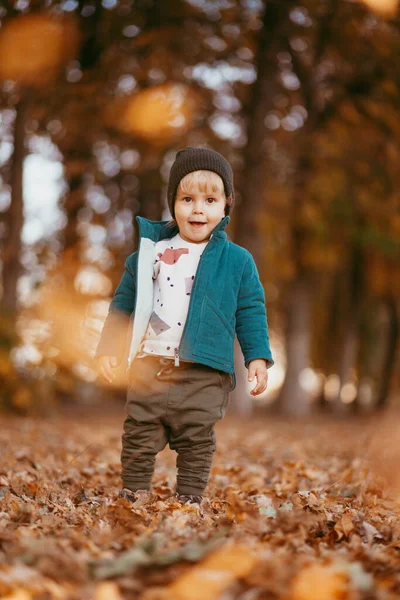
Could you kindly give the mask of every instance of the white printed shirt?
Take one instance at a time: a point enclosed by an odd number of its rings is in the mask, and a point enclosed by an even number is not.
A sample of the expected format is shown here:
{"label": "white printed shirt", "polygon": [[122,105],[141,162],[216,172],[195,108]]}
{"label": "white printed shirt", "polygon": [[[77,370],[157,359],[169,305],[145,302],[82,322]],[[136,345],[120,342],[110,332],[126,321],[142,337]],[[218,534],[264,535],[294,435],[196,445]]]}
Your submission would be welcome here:
{"label": "white printed shirt", "polygon": [[191,292],[200,258],[208,242],[198,244],[184,241],[178,233],[172,238],[159,241],[155,245],[155,259],[153,267],[154,292],[153,297],[153,311],[144,337],[140,348],[139,357],[148,354],[172,357],[179,346],[187,316]]}

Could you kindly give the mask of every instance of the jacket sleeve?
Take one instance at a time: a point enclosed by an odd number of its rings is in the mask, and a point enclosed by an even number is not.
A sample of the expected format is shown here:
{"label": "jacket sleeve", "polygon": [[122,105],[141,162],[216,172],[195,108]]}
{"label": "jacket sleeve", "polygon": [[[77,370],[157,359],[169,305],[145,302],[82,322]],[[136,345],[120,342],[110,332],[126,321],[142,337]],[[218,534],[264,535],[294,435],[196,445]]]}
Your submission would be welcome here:
{"label": "jacket sleeve", "polygon": [[248,253],[247,260],[244,267],[239,290],[238,302],[236,314],[236,332],[244,357],[246,369],[248,368],[249,362],[255,359],[266,359],[268,368],[274,364],[270,348],[268,327],[264,291],[252,254]]}
{"label": "jacket sleeve", "polygon": [[127,336],[131,321],[131,314],[134,313],[136,297],[136,275],[137,251],[128,257],[125,262],[125,269],[119,284],[116,289],[110,305],[108,314],[104,323],[99,342],[95,354],[95,358],[105,355],[113,356],[117,358],[119,363],[123,360],[126,350]]}

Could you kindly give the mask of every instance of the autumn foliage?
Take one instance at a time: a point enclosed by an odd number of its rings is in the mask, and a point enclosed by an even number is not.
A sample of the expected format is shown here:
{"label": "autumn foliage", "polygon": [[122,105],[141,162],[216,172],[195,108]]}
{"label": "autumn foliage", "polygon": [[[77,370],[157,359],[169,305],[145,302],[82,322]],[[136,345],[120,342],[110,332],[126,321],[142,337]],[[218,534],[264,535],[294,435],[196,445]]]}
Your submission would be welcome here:
{"label": "autumn foliage", "polygon": [[394,415],[390,425],[376,422],[327,424],[319,420],[290,424],[262,417],[243,422],[229,416],[218,425],[218,446],[210,482],[201,508],[180,505],[173,496],[176,472],[174,454],[168,448],[158,457],[151,496],[134,504],[118,498],[121,415],[109,410],[102,418],[87,411],[79,417],[64,413],[63,419],[44,420],[14,419],[2,422],[0,438],[3,450],[0,477],[0,597],[16,600],[33,598],[115,600],[125,599],[162,600],[272,599],[293,600],[395,600],[400,593],[398,573],[400,542],[398,491],[390,477],[396,474],[399,454],[391,445],[391,460],[386,450],[386,479],[380,475],[377,445],[383,433],[394,436],[400,424]]}

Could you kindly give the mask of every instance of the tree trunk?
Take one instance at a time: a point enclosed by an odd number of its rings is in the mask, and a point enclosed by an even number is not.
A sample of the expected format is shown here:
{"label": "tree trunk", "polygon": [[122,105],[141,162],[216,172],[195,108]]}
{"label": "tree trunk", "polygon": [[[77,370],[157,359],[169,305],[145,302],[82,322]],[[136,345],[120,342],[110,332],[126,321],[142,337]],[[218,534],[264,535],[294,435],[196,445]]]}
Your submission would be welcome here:
{"label": "tree trunk", "polygon": [[312,289],[306,277],[299,277],[293,282],[288,296],[289,298],[287,320],[286,345],[287,367],[284,381],[277,400],[278,410],[285,413],[297,416],[303,416],[310,412],[311,408],[309,394],[300,384],[301,372],[308,367],[310,363],[309,355],[310,347],[311,330],[310,326],[311,320]]}
{"label": "tree trunk", "polygon": [[[338,343],[338,335],[340,324],[340,299],[342,272],[338,270],[330,276],[329,294],[322,306],[317,306],[317,311],[324,311],[326,319],[314,342],[314,351],[311,359],[315,367],[323,372],[326,376],[334,373],[337,367]],[[320,410],[324,411],[331,405],[326,396],[324,384],[322,385],[319,395],[315,402],[315,406]],[[323,352],[320,351],[323,346]]]}
{"label": "tree trunk", "polygon": [[277,91],[277,80],[278,62],[276,58],[277,46],[282,45],[282,25],[288,16],[291,0],[279,2],[267,2],[263,19],[263,26],[260,30],[257,61],[257,78],[251,89],[251,101],[246,108],[246,113],[248,117],[247,144],[244,150],[244,163],[242,171],[246,178],[239,183],[240,195],[235,210],[235,224],[234,241],[251,252],[257,264],[261,267],[263,257],[262,250],[262,233],[259,226],[261,212],[265,206],[265,141],[268,134],[264,121],[268,112],[274,108],[274,98]]}
{"label": "tree trunk", "polygon": [[359,329],[361,313],[361,306],[363,290],[363,259],[361,250],[358,246],[353,249],[349,287],[350,291],[350,297],[345,326],[344,336],[338,369],[339,383],[338,393],[333,401],[333,405],[335,412],[341,415],[349,413],[349,406],[343,402],[341,398],[343,387],[350,379],[350,370],[356,367],[357,357],[359,346]]}
{"label": "tree trunk", "polygon": [[385,302],[385,306],[388,314],[389,320],[387,331],[387,344],[380,377],[380,386],[378,391],[376,404],[377,408],[382,408],[386,406],[390,388],[391,379],[393,374],[396,361],[396,352],[399,335],[399,321],[396,304],[393,297],[388,297]]}
{"label": "tree trunk", "polygon": [[77,248],[81,239],[77,230],[78,214],[85,204],[85,193],[84,172],[84,168],[82,168],[82,172],[73,174],[69,173],[67,168],[66,173],[68,189],[63,203],[67,218],[67,222],[63,232],[63,251],[69,248]]}
{"label": "tree trunk", "polygon": [[24,218],[23,191],[23,164],[26,153],[25,144],[25,127],[26,103],[23,98],[16,106],[16,116],[14,126],[14,148],[12,160],[11,175],[11,204],[7,214],[7,235],[3,252],[3,294],[1,302],[3,315],[5,313],[11,316],[15,315],[17,308],[17,285],[21,270],[20,256],[22,245],[21,235]]}
{"label": "tree trunk", "polygon": [[341,415],[349,413],[349,405],[341,399],[343,387],[350,380],[350,372],[355,366],[359,346],[358,327],[359,314],[357,308],[355,307],[356,312],[349,318],[352,319],[348,322],[343,344],[338,371],[339,383],[338,393],[333,402],[334,410],[337,413]]}
{"label": "tree trunk", "polygon": [[[248,142],[244,150],[244,161],[243,172],[246,178],[235,187],[241,190],[235,209],[235,220],[234,241],[251,252],[260,271],[263,261],[262,246],[262,233],[259,227],[259,216],[265,204],[265,141],[267,134],[264,122],[266,114],[274,107],[273,101],[277,83],[276,72],[278,68],[276,58],[275,45],[281,43],[280,36],[281,26],[287,17],[292,0],[287,0],[279,3],[266,3],[263,20],[263,26],[260,30],[257,61],[257,78],[251,89],[251,100],[246,108],[248,119],[247,138]],[[235,360],[237,384],[235,389],[231,394],[231,409],[242,415],[250,415],[252,408],[252,400],[248,393],[247,382],[247,370],[244,366],[242,354],[238,345],[235,346]]]}
{"label": "tree trunk", "polygon": [[11,204],[5,219],[7,230],[2,257],[3,266],[2,281],[3,291],[0,303],[0,358],[3,363],[3,375],[0,379],[0,405],[9,408],[13,407],[13,400],[18,386],[18,382],[14,367],[11,363],[10,352],[17,343],[16,320],[18,305],[18,282],[21,271],[20,257],[22,245],[21,235],[24,217],[23,194],[23,164],[26,152],[25,147],[25,127],[26,105],[23,98],[16,106],[16,116],[14,126],[14,148],[11,165]]}
{"label": "tree trunk", "polygon": [[161,220],[162,208],[161,195],[160,191],[162,187],[161,177],[159,168],[155,168],[153,169],[147,170],[139,175],[140,187],[140,196],[141,202],[140,211],[140,215],[151,220]]}

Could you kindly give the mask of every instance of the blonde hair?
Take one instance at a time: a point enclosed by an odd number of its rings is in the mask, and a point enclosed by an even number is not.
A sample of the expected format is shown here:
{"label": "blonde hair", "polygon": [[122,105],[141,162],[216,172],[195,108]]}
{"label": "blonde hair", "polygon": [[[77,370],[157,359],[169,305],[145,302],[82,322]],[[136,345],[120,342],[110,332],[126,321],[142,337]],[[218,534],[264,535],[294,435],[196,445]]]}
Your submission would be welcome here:
{"label": "blonde hair", "polygon": [[221,193],[226,199],[223,181],[221,177],[215,172],[207,170],[197,170],[186,175],[179,183],[177,193],[179,189],[184,193],[190,193],[195,187],[203,193]]}

